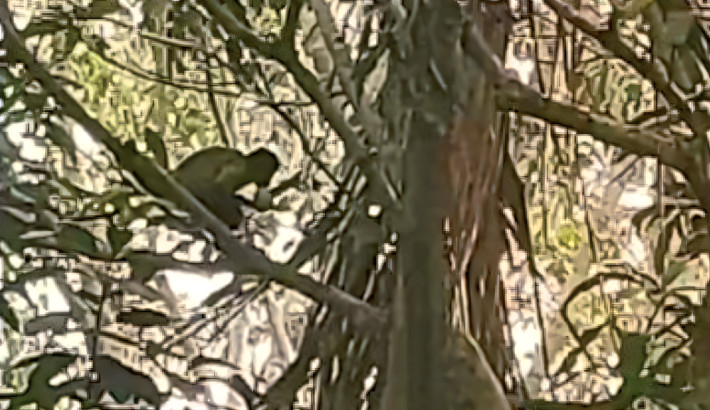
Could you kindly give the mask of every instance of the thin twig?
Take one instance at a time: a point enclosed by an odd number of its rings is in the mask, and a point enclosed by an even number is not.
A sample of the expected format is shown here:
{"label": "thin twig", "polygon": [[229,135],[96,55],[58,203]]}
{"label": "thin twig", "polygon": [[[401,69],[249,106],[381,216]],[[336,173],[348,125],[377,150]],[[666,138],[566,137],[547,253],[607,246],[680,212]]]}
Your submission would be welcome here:
{"label": "thin twig", "polygon": [[[205,85],[207,87],[202,87],[192,84],[176,82],[165,77],[163,77],[155,73],[149,73],[119,62],[105,55],[94,53],[106,62],[141,79],[166,85],[180,89],[200,92],[205,93],[209,92],[209,82],[199,83],[193,83]],[[241,97],[241,93],[223,90],[213,90],[212,93],[229,97],[237,98]],[[212,84],[212,86],[234,86],[239,85],[235,82],[227,82],[219,84]]]}
{"label": "thin twig", "polygon": [[382,192],[389,193],[391,197],[384,197],[392,203],[383,204],[399,207],[399,199],[391,194],[398,191],[387,187],[391,184],[371,159],[366,146],[362,144],[358,135],[347,122],[342,115],[342,111],[322,89],[320,81],[305,67],[301,64],[294,49],[283,43],[270,44],[260,39],[231,13],[225,5],[216,0],[205,0],[202,4],[222,26],[226,31],[240,39],[245,46],[250,47],[265,57],[274,59],[284,65],[293,76],[298,84],[316,103],[331,126],[342,139],[346,150],[353,162],[360,166],[367,177],[369,184]]}
{"label": "thin twig", "polygon": [[314,154],[310,148],[308,139],[300,128],[290,116],[276,104],[265,103],[280,116],[281,116],[296,133],[301,141],[304,150],[307,154],[336,186],[340,186],[341,182],[337,179],[322,161]]}
{"label": "thin twig", "polygon": [[205,67],[205,72],[207,80],[207,93],[209,101],[210,106],[220,135],[220,138],[225,147],[231,147],[230,141],[227,135],[227,131],[223,121],[221,117],[212,84],[212,76],[208,62],[206,69]]}
{"label": "thin twig", "polygon": [[[215,309],[215,311],[219,311],[228,305],[234,303],[237,299],[241,299],[238,304],[237,308],[230,315],[226,320],[222,327],[216,334],[219,334],[226,326],[226,324],[239,314],[245,307],[265,289],[269,282],[270,281],[263,281],[259,286],[245,295],[237,295],[231,299]],[[215,314],[214,318],[207,318],[192,329],[178,336],[172,338],[163,342],[161,346],[164,349],[168,349],[177,344],[191,337],[199,332],[210,324],[221,319],[221,317]]]}
{"label": "thin twig", "polygon": [[[92,368],[93,372],[93,363],[97,356],[98,352],[98,344],[101,332],[101,324],[103,313],[104,305],[108,294],[109,284],[103,282],[101,283],[102,289],[98,310],[96,316],[96,321],[95,326],[93,330],[93,344],[91,354]],[[87,391],[90,391],[91,378],[87,378]]]}

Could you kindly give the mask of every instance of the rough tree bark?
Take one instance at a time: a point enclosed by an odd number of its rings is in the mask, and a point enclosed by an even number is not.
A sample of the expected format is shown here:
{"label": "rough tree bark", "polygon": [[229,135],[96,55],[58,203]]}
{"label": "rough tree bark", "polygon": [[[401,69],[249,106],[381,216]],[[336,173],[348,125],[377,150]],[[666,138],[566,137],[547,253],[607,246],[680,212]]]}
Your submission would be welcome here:
{"label": "rough tree bark", "polygon": [[[499,226],[494,222],[499,216],[496,187],[503,161],[504,144],[495,132],[495,106],[493,86],[475,61],[465,54],[462,42],[466,30],[488,31],[487,39],[501,55],[504,48],[505,27],[498,27],[497,6],[481,8],[479,3],[472,2],[463,10],[454,2],[404,2],[410,15],[411,32],[407,33],[411,43],[401,44],[401,59],[393,58],[384,94],[390,111],[386,118],[397,139],[404,141],[403,215],[396,228],[400,235],[399,252],[398,290],[396,294],[387,378],[388,388],[384,408],[396,410],[442,408],[482,408],[505,409],[509,407],[499,383],[505,366],[503,338],[487,337],[489,350],[484,353],[473,339],[468,339],[447,326],[445,313],[451,300],[445,283],[460,285],[463,274],[476,280],[471,288],[477,300],[488,301],[472,306],[477,321],[469,324],[479,334],[502,334],[497,288],[497,260],[505,246],[502,236],[484,238],[485,226]],[[455,269],[442,252],[444,220],[449,218],[456,241],[454,260],[462,269]],[[500,365],[496,376],[488,362],[493,357]],[[472,256],[486,261],[472,265]],[[482,241],[490,241],[498,245],[481,246]],[[483,288],[477,288],[481,277],[486,283]],[[471,328],[463,328],[463,333],[471,335]],[[493,15],[492,24],[482,24]],[[456,275],[447,278],[452,267]]]}

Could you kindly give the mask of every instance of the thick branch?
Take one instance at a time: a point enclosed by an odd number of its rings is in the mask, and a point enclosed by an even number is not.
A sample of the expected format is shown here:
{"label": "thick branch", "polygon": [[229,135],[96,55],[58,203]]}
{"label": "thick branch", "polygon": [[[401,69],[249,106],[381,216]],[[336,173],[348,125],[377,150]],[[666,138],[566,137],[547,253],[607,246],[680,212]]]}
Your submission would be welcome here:
{"label": "thick branch", "polygon": [[[500,109],[513,110],[573,129],[580,133],[588,134],[605,143],[620,147],[639,156],[651,156],[659,158],[661,162],[682,171],[691,183],[696,193],[710,192],[710,185],[705,178],[697,177],[698,171],[687,149],[679,144],[669,140],[668,137],[636,127],[625,127],[607,116],[584,112],[575,106],[545,98],[538,92],[506,74],[500,61],[489,48],[480,33],[474,28],[467,33],[464,49],[483,69],[490,81],[494,82],[498,96],[497,103]],[[705,201],[701,201],[706,210],[710,210],[710,197]]]}
{"label": "thick branch", "polygon": [[273,279],[310,297],[319,302],[330,305],[336,310],[352,319],[355,326],[364,329],[377,328],[383,324],[385,315],[378,309],[342,291],[317,282],[309,277],[297,274],[294,270],[271,262],[260,252],[233,239],[227,226],[208,210],[186,188],[181,185],[164,169],[156,165],[155,162],[137,153],[131,145],[123,145],[116,139],[95,119],[90,117],[83,109],[32,56],[25,47],[24,39],[20,37],[12,22],[12,18],[6,2],[0,2],[0,24],[2,25],[4,37],[3,41],[9,62],[21,62],[32,77],[42,84],[45,91],[54,96],[63,113],[71,117],[83,126],[89,134],[107,146],[124,169],[134,174],[152,192],[185,204],[189,212],[197,218],[195,222],[210,230],[215,236],[217,244],[226,254],[236,274],[252,274]]}
{"label": "thick branch", "polygon": [[688,159],[681,151],[680,147],[668,141],[668,137],[634,127],[625,127],[606,116],[593,113],[586,113],[573,105],[545,98],[536,91],[515,80],[507,79],[498,86],[498,108],[515,111],[540,118],[549,122],[571,128],[582,134],[588,134],[601,141],[622,148],[639,156],[650,156],[659,157],[662,162],[680,170],[686,170],[688,165]]}

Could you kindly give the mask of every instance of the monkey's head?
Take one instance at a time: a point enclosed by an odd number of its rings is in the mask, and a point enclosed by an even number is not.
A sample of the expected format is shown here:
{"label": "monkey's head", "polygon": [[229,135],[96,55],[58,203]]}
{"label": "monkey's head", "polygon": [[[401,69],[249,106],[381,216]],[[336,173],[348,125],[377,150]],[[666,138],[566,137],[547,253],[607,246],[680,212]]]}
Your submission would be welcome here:
{"label": "monkey's head", "polygon": [[276,156],[271,152],[263,148],[261,148],[246,157],[247,161],[247,172],[253,182],[262,188],[268,186],[272,178],[279,166],[279,162]]}

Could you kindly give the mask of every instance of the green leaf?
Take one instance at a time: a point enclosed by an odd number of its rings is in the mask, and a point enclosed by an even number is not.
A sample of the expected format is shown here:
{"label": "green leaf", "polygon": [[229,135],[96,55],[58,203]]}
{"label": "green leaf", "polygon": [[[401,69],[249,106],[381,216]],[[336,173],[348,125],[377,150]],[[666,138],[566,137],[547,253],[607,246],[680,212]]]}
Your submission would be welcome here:
{"label": "green leaf", "polygon": [[117,227],[112,225],[108,229],[107,235],[110,248],[112,254],[115,255],[119,253],[125,245],[129,242],[133,235],[131,231],[127,229]]}
{"label": "green leaf", "polygon": [[657,274],[661,274],[664,270],[664,264],[666,256],[668,253],[668,246],[670,245],[674,230],[678,225],[678,217],[672,219],[669,223],[662,227],[662,231],[659,235],[658,242],[654,250],[654,269]]}
{"label": "green leaf", "polygon": [[51,330],[55,334],[62,334],[67,332],[67,321],[73,317],[67,313],[55,313],[37,317],[30,320],[24,324],[24,333],[27,335],[36,335],[47,330]]}
{"label": "green leaf", "polygon": [[41,111],[45,106],[47,99],[47,95],[43,93],[26,92],[21,100],[25,104],[26,110],[31,111]]}
{"label": "green leaf", "polygon": [[580,347],[586,349],[589,344],[595,340],[596,340],[599,334],[609,323],[609,320],[600,325],[583,331],[579,338]]}
{"label": "green leaf", "polygon": [[76,291],[76,295],[86,302],[87,301],[94,305],[98,306],[101,302],[101,296],[90,292],[85,290],[81,290],[77,292]]}
{"label": "green leaf", "polygon": [[77,355],[65,352],[48,354],[43,352],[41,355],[24,359],[12,365],[13,370],[14,369],[35,365],[30,373],[27,390],[20,394],[10,399],[10,408],[15,409],[19,409],[28,404],[35,403],[41,408],[46,409],[52,409],[59,398],[71,393],[77,387],[75,383],[67,383],[56,386],[49,385],[49,380],[60,372],[60,371],[76,361]]}
{"label": "green leaf", "polygon": [[64,37],[64,48],[62,51],[67,55],[72,53],[78,42],[81,37],[81,31],[76,27],[70,27],[63,33]]}
{"label": "green leaf", "polygon": [[94,236],[85,230],[76,226],[70,225],[62,225],[56,236],[57,244],[63,249],[86,254],[94,254],[100,251],[99,246],[101,242]]}
{"label": "green leaf", "polygon": [[270,0],[269,4],[271,8],[275,9],[276,10],[281,10],[287,6],[288,2],[287,0]]}
{"label": "green leaf", "polygon": [[88,15],[92,17],[100,17],[121,11],[123,9],[118,0],[92,0],[89,10]]}
{"label": "green leaf", "polygon": [[662,280],[662,286],[664,289],[674,281],[681,274],[686,270],[686,264],[682,262],[676,261],[671,260],[663,273]]}
{"label": "green leaf", "polygon": [[164,269],[159,263],[155,263],[153,259],[144,257],[138,254],[130,254],[125,257],[132,269],[132,277],[142,283],[149,281],[155,274],[159,270]]}
{"label": "green leaf", "polygon": [[[0,208],[0,239],[4,240],[14,252],[21,253],[26,241],[21,239],[22,234],[28,230],[30,225],[30,221],[23,221],[17,217],[22,215],[22,212],[6,206]],[[12,211],[20,212],[19,215]]]}
{"label": "green leaf", "polygon": [[208,127],[209,123],[209,117],[205,113],[200,110],[195,109],[191,107],[186,113],[184,117],[184,127],[190,134],[201,131]]}
{"label": "green leaf", "polygon": [[128,311],[121,311],[118,315],[116,320],[119,322],[126,323],[139,327],[154,326],[166,326],[170,324],[170,319],[164,314],[155,310],[134,308]]}
{"label": "green leaf", "polygon": [[76,157],[77,147],[73,138],[66,132],[64,128],[46,120],[44,123],[47,129],[47,136],[51,141],[62,149],[70,158],[75,164],[77,160],[77,155]]}
{"label": "green leaf", "polygon": [[19,319],[14,311],[9,305],[8,301],[3,297],[5,296],[0,296],[0,317],[2,317],[3,321],[15,331],[19,332]]}
{"label": "green leaf", "polygon": [[156,386],[151,378],[141,373],[135,371],[125,366],[115,359],[106,355],[98,355],[94,360],[94,369],[98,376],[98,380],[89,387],[92,392],[91,397],[99,398],[101,392],[109,392],[118,402],[125,403],[132,395],[137,398],[141,398],[154,406],[159,407],[161,400],[161,395]]}
{"label": "green leaf", "polygon": [[153,153],[156,163],[162,167],[166,169],[168,168],[167,159],[167,153],[166,149],[165,144],[160,133],[146,127],[145,130],[145,135],[147,147],[149,151]]}
{"label": "green leaf", "polygon": [[173,28],[176,38],[182,38],[186,35],[192,34],[193,35],[200,35],[204,29],[202,15],[192,8],[189,8],[185,10],[174,8],[174,13]]}
{"label": "green leaf", "polygon": [[42,353],[41,355],[25,358],[12,364],[13,369],[19,368],[37,364],[37,366],[32,372],[30,379],[32,381],[48,382],[56,373],[70,364],[75,362],[77,355],[72,353],[64,352],[59,353]]}
{"label": "green leaf", "polygon": [[104,212],[106,205],[110,204],[119,212],[123,213],[124,210],[129,207],[128,202],[128,198],[134,193],[130,190],[118,189],[113,189],[97,197],[94,197],[86,203],[82,212],[82,215],[86,215],[87,211],[100,212]]}
{"label": "green leaf", "polygon": [[63,198],[80,198],[93,195],[92,193],[81,188],[76,186],[73,182],[66,178],[60,177],[57,177],[50,179],[46,182],[49,187],[56,192]]}
{"label": "green leaf", "polygon": [[641,377],[641,372],[644,368],[648,356],[647,349],[647,344],[652,339],[650,335],[635,333],[629,333],[621,332],[621,347],[619,352],[620,362],[618,368],[620,374],[624,380],[624,387],[630,391],[633,396],[641,395],[651,393],[655,383],[648,377]]}

